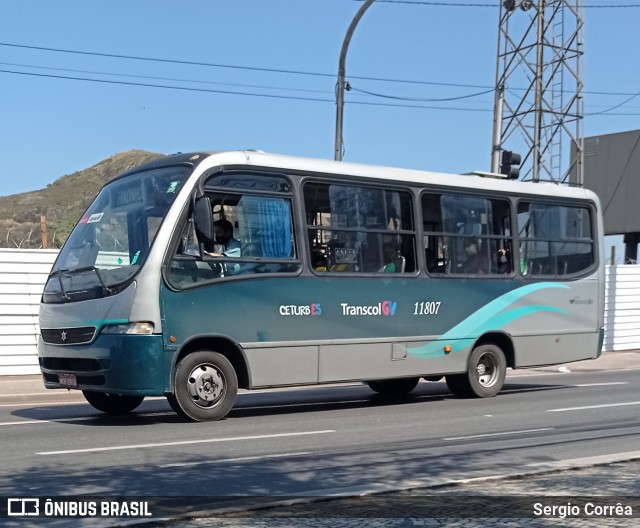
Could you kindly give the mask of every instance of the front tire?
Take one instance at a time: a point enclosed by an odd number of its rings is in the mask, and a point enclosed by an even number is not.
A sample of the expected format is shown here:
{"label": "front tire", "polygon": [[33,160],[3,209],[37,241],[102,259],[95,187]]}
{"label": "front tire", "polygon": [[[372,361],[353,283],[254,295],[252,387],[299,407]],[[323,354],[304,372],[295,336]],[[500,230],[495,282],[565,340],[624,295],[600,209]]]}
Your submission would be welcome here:
{"label": "front tire", "polygon": [[205,351],[199,351],[187,355],[177,364],[174,381],[174,394],[167,396],[169,403],[178,414],[192,421],[212,421],[219,420],[225,417],[234,405],[238,388],[237,376],[233,367],[227,358],[217,352]]}
{"label": "front tire", "polygon": [[83,394],[88,403],[96,409],[107,414],[116,415],[126,414],[132,411],[140,405],[144,399],[144,396],[131,396],[90,391],[82,390]]}
{"label": "front tire", "polygon": [[496,344],[485,344],[477,347],[472,351],[469,361],[468,372],[464,374],[448,375],[446,381],[448,387],[456,396],[485,398],[495,396],[503,387],[506,374],[506,360],[503,352]]}

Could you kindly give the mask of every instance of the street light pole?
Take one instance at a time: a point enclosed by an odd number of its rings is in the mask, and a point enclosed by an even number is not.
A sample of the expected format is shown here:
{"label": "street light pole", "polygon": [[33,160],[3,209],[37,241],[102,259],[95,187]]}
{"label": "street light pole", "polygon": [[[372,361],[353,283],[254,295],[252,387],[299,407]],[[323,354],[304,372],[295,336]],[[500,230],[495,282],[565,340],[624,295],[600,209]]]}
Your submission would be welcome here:
{"label": "street light pole", "polygon": [[336,89],[336,121],[334,160],[338,161],[342,161],[342,156],[343,140],[342,135],[343,121],[344,99],[344,93],[346,85],[345,76],[345,67],[347,51],[355,28],[366,11],[375,0],[366,0],[356,14],[349,27],[343,42],[339,60],[338,78]]}

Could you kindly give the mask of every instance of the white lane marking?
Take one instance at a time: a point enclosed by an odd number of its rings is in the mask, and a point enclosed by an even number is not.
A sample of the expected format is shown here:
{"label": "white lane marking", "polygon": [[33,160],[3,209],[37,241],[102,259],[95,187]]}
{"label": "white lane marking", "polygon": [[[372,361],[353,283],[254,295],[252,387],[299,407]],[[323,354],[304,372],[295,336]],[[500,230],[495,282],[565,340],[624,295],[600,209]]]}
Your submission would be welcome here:
{"label": "white lane marking", "polygon": [[465,436],[444,438],[444,440],[450,441],[451,440],[462,440],[489,437],[504,436],[522,434],[537,432],[550,431],[556,428],[540,428],[538,429],[522,430],[483,434]]}
{"label": "white lane marking", "polygon": [[[89,405],[85,398],[80,396],[73,400],[58,401],[52,400],[42,402],[19,402],[0,404],[0,407],[41,407],[69,405]],[[165,400],[165,397],[146,397],[144,402],[152,401]],[[14,396],[26,396],[23,394],[17,394]]]}
{"label": "white lane marking", "polygon": [[39,424],[44,424],[51,423],[51,421],[49,420],[21,420],[23,421],[1,422],[0,421],[0,426],[26,425]]}
{"label": "white lane marking", "polygon": [[309,431],[286,433],[258,435],[196,440],[155,443],[115,446],[88,448],[82,449],[41,452],[35,454],[45,456],[53,455],[70,454],[111,451],[148,448],[189,445],[249,440],[290,437],[333,433],[337,430],[318,430],[316,431]]}
{"label": "white lane marking", "polygon": [[604,386],[621,385],[625,385],[629,383],[627,382],[610,382],[606,383],[596,383],[584,384],[580,384],[572,385],[575,387],[589,387]]}
{"label": "white lane marking", "polygon": [[252,461],[271,459],[290,457],[308,455],[312,452],[293,452],[290,453],[250,456],[233,458],[214,460],[203,461],[183,463],[172,463],[159,465],[160,468],[179,467],[199,466],[209,464],[217,464]]}
{"label": "white lane marking", "polygon": [[620,403],[604,404],[588,406],[572,407],[568,408],[550,409],[545,412],[558,412],[575,411],[596,409],[617,407],[626,406],[640,405],[640,401],[636,401],[634,402],[624,402]]}
{"label": "white lane marking", "polygon": [[6,404],[0,404],[0,407],[43,407],[66,405],[73,405],[77,404],[88,405],[88,403],[84,400],[55,402],[51,401],[45,402],[18,402]]}

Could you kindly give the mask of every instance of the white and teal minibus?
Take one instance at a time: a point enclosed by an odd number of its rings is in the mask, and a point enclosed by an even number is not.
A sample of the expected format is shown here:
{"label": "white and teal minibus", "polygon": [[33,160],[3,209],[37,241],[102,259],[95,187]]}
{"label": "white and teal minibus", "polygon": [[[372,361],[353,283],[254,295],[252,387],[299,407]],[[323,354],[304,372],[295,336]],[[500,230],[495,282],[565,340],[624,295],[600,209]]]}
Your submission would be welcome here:
{"label": "white and teal minibus", "polygon": [[601,210],[597,197],[588,190],[544,183],[533,184],[487,176],[432,173],[242,151],[169,155],[130,171],[107,183],[75,226],[57,259],[45,285],[40,310],[39,363],[46,388],[79,389],[93,407],[107,413],[130,413],[148,396],[166,396],[172,408],[189,421],[220,420],[232,409],[238,390],[342,382],[363,382],[378,393],[395,394],[412,392],[421,378],[430,382],[445,378],[450,391],[460,397],[492,397],[502,389],[506,370],[556,364],[599,357],[603,339],[604,269]]}

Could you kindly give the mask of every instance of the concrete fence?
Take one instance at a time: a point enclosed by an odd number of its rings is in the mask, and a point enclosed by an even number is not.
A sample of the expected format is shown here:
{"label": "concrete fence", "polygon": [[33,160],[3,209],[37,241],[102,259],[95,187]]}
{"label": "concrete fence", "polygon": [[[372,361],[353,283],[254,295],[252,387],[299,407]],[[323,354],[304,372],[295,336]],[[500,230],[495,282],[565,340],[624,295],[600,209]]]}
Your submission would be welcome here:
{"label": "concrete fence", "polygon": [[[57,255],[57,250],[19,250],[0,248],[0,375],[22,375],[39,373],[36,352],[38,332],[38,308],[42,291],[46,278]],[[640,265],[607,266],[605,317],[605,336],[604,349],[614,351],[632,350],[640,348]]]}

